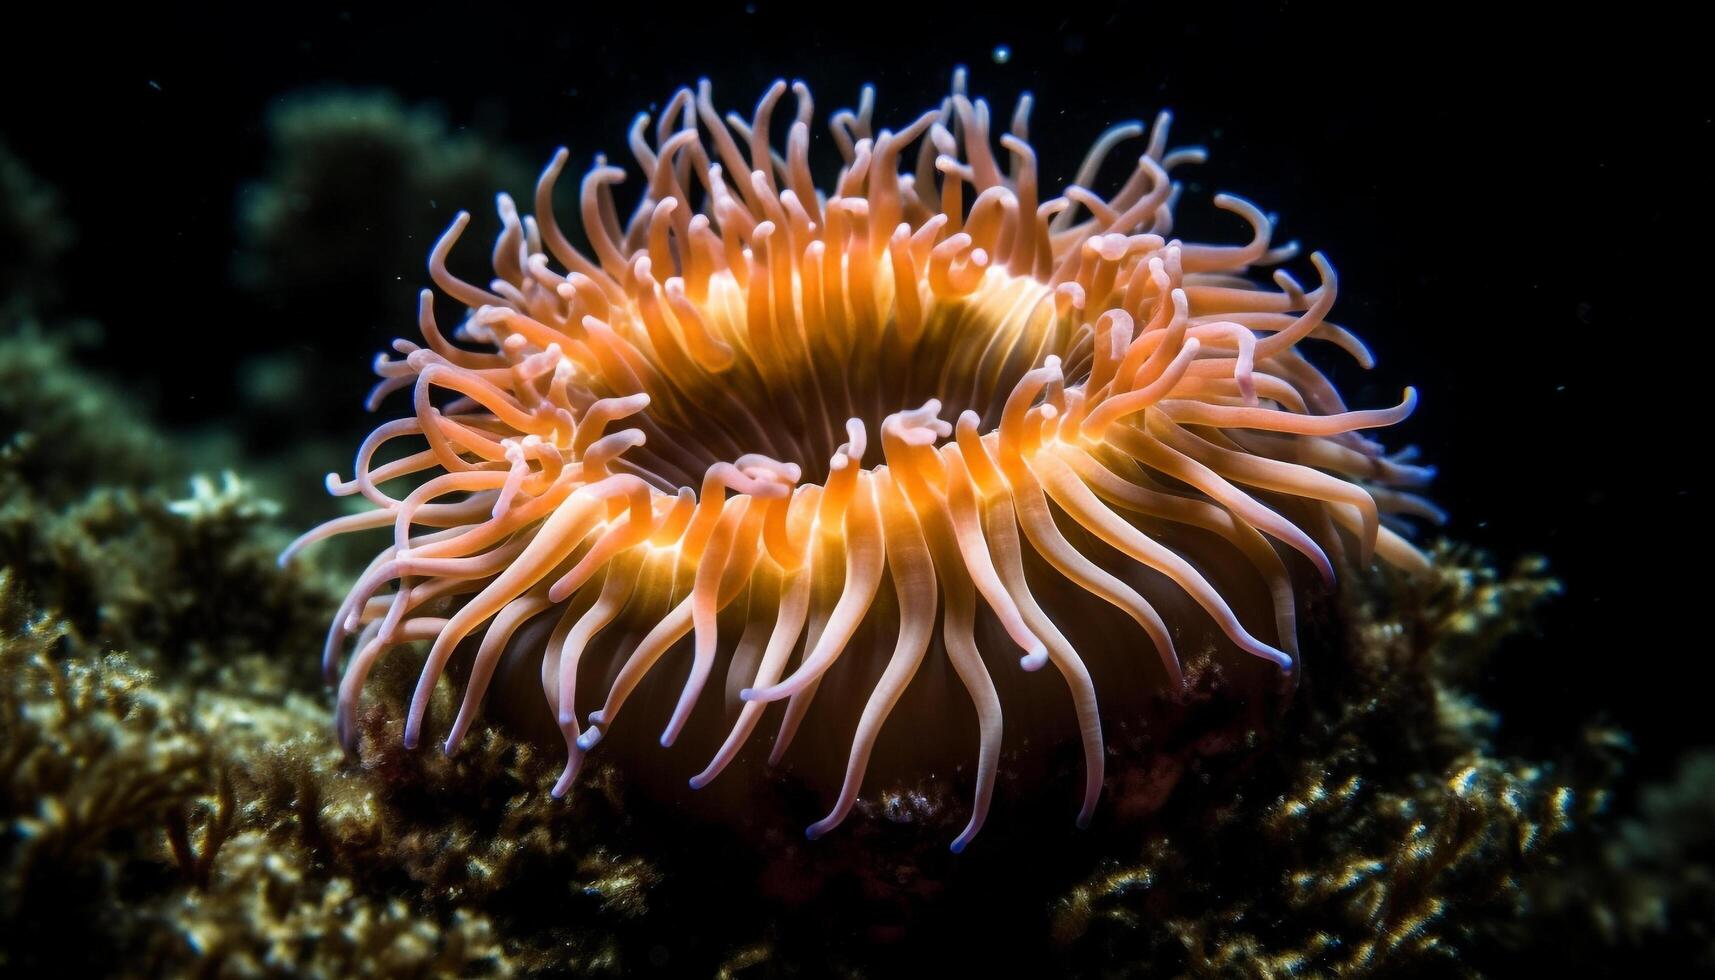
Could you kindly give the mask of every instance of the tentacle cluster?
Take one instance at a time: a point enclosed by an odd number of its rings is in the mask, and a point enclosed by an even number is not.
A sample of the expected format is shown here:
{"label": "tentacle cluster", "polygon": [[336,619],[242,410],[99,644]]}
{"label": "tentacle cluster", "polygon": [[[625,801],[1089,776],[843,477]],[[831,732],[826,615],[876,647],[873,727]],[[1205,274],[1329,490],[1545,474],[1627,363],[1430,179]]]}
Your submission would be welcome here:
{"label": "tentacle cluster", "polygon": [[[1183,590],[1236,648],[1291,670],[1295,650],[1293,552],[1328,580],[1343,549],[1411,568],[1424,561],[1384,514],[1437,515],[1409,491],[1431,475],[1360,434],[1408,416],[1415,394],[1390,409],[1352,411],[1298,347],[1315,338],[1370,364],[1362,344],[1327,318],[1337,293],[1333,269],[1317,254],[1313,290],[1276,270],[1271,290],[1250,275],[1294,254],[1271,244],[1271,219],[1236,196],[1213,200],[1252,228],[1244,245],[1199,245],[1173,239],[1174,170],[1203,154],[1167,146],[1168,120],[1117,126],[1098,139],[1071,187],[1044,201],[1028,136],[1028,95],[997,140],[987,103],[967,98],[959,76],[949,98],[896,131],[874,129],[872,92],[830,121],[843,164],[830,192],[815,187],[809,162],[812,98],[799,83],[782,150],[771,139],[787,84],[775,83],[749,120],[716,114],[707,82],[676,93],[656,122],[639,115],[629,141],[646,186],[623,224],[613,190],[627,174],[598,157],[578,195],[589,255],[573,247],[550,206],[567,154],[561,149],[541,176],[531,217],[503,195],[490,284],[456,279],[445,263],[469,216],[460,214],[429,260],[435,284],[470,312],[450,338],[423,291],[419,342],[396,340],[370,404],[408,391],[413,414],[381,426],[360,446],[352,479],[328,478],[331,493],[366,497],[373,509],[322,524],[286,552],[339,532],[388,528],[393,536],[353,587],[330,628],[324,662],[331,679],[355,634],[337,696],[340,737],[353,745],[355,705],[377,659],[413,640],[429,644],[404,739],[417,744],[432,690],[456,651],[475,649],[448,751],[470,730],[503,651],[527,622],[551,622],[541,657],[541,689],[564,736],[568,760],[554,793],[563,794],[643,678],[689,636],[690,672],[660,742],[678,737],[722,655],[740,680],[731,733],[691,785],[706,785],[737,755],[771,701],[787,703],[771,759],[784,755],[831,665],[844,656],[888,658],[861,714],[836,804],[810,835],[828,832],[852,810],[879,730],[931,650],[944,651],[976,709],[980,741],[974,804],[956,851],[981,828],[994,786],[1004,715],[975,624],[992,617],[1029,672],[1051,664],[1070,688],[1084,742],[1087,783],[1078,822],[1088,820],[1103,781],[1102,727],[1086,663],[1033,592],[1026,565],[1045,567],[1132,619],[1173,683],[1181,677],[1174,630],[1122,573],[1067,537],[1071,525]],[[1243,624],[1204,572],[1149,531],[1173,523],[1220,537],[1272,595],[1273,622]],[[644,616],[598,706],[580,721],[579,663],[600,633]],[[892,651],[853,649],[853,635],[888,586],[899,614]],[[1144,137],[1132,176],[1105,199],[1089,187],[1109,154]],[[742,610],[740,635],[721,635],[721,612]]]}

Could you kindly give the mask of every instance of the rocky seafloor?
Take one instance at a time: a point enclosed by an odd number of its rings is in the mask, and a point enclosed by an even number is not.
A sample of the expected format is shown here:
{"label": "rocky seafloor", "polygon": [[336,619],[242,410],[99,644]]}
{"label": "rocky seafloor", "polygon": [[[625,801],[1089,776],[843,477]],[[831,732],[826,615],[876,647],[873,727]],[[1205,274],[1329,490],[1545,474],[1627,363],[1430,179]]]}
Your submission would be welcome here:
{"label": "rocky seafloor", "polygon": [[[594,764],[567,801],[547,795],[561,760],[492,729],[475,732],[457,757],[399,748],[399,712],[415,676],[405,663],[377,673],[356,759],[338,748],[316,654],[347,570],[336,550],[281,570],[274,556],[297,527],[280,512],[264,461],[217,463],[229,444],[157,431],[123,388],[78,365],[77,340],[94,329],[37,316],[17,280],[0,335],[0,935],[0,973],[15,975],[384,976],[638,975],[897,976],[944,968],[995,967],[1082,976],[1495,975],[1524,969],[1622,973],[1642,959],[1715,970],[1715,754],[1689,754],[1675,779],[1638,786],[1625,732],[1597,723],[1550,751],[1518,749],[1502,721],[1507,707],[1472,695],[1485,668],[1519,645],[1564,642],[1532,631],[1532,613],[1559,592],[1546,561],[1528,558],[1501,569],[1472,548],[1436,542],[1433,576],[1348,575],[1333,603],[1337,628],[1306,661],[1310,679],[1270,736],[1191,762],[1164,803],[1116,774],[1094,827],[995,831],[958,859],[909,818],[844,844],[779,837],[739,844],[690,835],[634,798],[621,771]],[[52,242],[28,227],[40,210],[7,203],[6,234]],[[12,200],[44,196],[2,158]]]}

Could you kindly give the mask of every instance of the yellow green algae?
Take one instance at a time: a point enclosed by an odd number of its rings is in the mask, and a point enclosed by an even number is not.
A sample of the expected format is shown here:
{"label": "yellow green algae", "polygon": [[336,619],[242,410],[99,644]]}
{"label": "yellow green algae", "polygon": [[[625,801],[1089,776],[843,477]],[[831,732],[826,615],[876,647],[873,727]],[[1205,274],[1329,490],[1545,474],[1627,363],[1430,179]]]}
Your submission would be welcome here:
{"label": "yellow green algae", "polygon": [[491,200],[496,192],[528,193],[536,178],[519,156],[463,130],[456,131],[431,107],[405,105],[387,92],[332,90],[291,95],[272,105],[265,125],[271,142],[266,174],[241,192],[238,216],[239,251],[234,272],[239,283],[274,300],[362,303],[353,313],[356,323],[379,313],[384,323],[413,321],[416,295],[410,287],[420,276],[425,254],[455,213],[472,202]]}
{"label": "yellow green algae", "polygon": [[[20,427],[0,460],[0,668],[5,712],[0,718],[0,864],[5,867],[0,912],[9,941],[0,950],[0,972],[64,969],[119,973],[249,975],[507,975],[529,969],[619,967],[612,919],[639,916],[653,872],[642,862],[591,843],[584,829],[603,826],[601,792],[592,786],[569,805],[547,798],[547,762],[490,731],[455,762],[431,753],[398,756],[381,765],[349,763],[335,744],[313,653],[333,608],[331,579],[279,568],[273,558],[286,536],[267,505],[234,478],[193,480],[176,494],[151,484],[95,486],[79,497],[54,481],[25,481],[110,439],[101,411],[64,413],[59,402],[23,403],[73,384],[88,398],[118,398],[95,379],[51,361],[55,346],[25,336],[0,340],[0,362],[50,367],[6,388],[0,417]],[[491,910],[495,894],[548,875],[577,897],[564,926],[533,931],[529,946],[504,947]],[[54,439],[33,436],[32,420],[53,428]]]}
{"label": "yellow green algae", "polygon": [[1347,641],[1334,691],[1307,690],[1292,746],[1280,741],[1243,789],[1189,821],[1168,823],[1115,857],[1055,903],[1054,936],[1096,973],[1103,963],[1143,963],[1168,975],[1361,975],[1374,972],[1462,971],[1472,953],[1523,941],[1532,926],[1533,894],[1580,845],[1580,833],[1602,818],[1626,743],[1619,732],[1591,727],[1563,759],[1547,762],[1496,755],[1490,740],[1497,718],[1450,682],[1480,664],[1556,586],[1536,560],[1499,575],[1468,552],[1444,546],[1434,551],[1435,575],[1428,581],[1384,580],[1346,589]]}
{"label": "yellow green algae", "polygon": [[[333,89],[291,94],[271,104],[265,122],[269,148],[263,173],[239,189],[232,280],[249,302],[251,329],[280,336],[282,342],[257,349],[239,368],[248,424],[302,432],[308,427],[344,428],[367,385],[368,352],[359,346],[349,360],[331,361],[314,343],[296,342],[305,322],[323,323],[350,337],[374,332],[374,350],[384,346],[396,327],[416,322],[417,294],[430,248],[461,208],[474,212],[472,235],[496,235],[501,228],[488,203],[502,190],[528,200],[536,176],[523,157],[466,128],[454,128],[432,107],[406,105],[387,92]],[[479,249],[452,257],[454,271],[487,279]],[[337,380],[348,397],[303,399],[305,386]],[[303,458],[297,473],[319,474],[327,465]]]}
{"label": "yellow green algae", "polygon": [[[400,746],[401,710],[416,674],[408,656],[383,665],[369,683],[355,758],[338,749],[317,660],[324,630],[349,571],[331,549],[281,570],[273,556],[301,523],[271,503],[279,462],[242,460],[231,438],[188,440],[152,430],[132,395],[75,366],[77,343],[97,342],[89,327],[33,325],[30,295],[8,296],[0,332],[0,934],[0,973],[237,976],[901,976],[941,967],[1087,976],[1504,975],[1519,969],[1623,969],[1645,951],[1715,970],[1715,755],[1689,755],[1677,779],[1638,790],[1628,782],[1625,735],[1600,724],[1538,758],[1510,750],[1500,711],[1473,695],[1485,668],[1531,637],[1531,614],[1558,590],[1540,559],[1497,570],[1483,554],[1445,543],[1434,547],[1435,574],[1421,580],[1347,570],[1339,595],[1313,606],[1303,684],[1279,725],[1190,763],[1165,799],[1151,780],[1114,765],[1094,827],[1077,833],[1064,821],[990,830],[962,859],[944,852],[946,781],[865,803],[849,832],[812,843],[799,836],[741,839],[685,824],[633,797],[620,771],[593,765],[567,801],[548,797],[560,756],[481,725],[454,758]],[[386,158],[427,188],[450,135],[390,100],[334,96],[289,105],[276,119],[277,161],[244,220],[255,289],[281,288],[322,274],[270,260],[315,237],[314,215],[297,207]],[[0,183],[39,202],[5,204],[7,229],[44,224],[52,194],[0,157]],[[443,680],[434,712],[449,715],[455,686]]]}
{"label": "yellow green algae", "polygon": [[0,139],[0,255],[6,258],[0,262],[0,315],[12,319],[58,300],[59,281],[54,268],[76,238],[70,225],[63,219],[63,202],[57,190],[43,182],[12,152],[4,139]]}

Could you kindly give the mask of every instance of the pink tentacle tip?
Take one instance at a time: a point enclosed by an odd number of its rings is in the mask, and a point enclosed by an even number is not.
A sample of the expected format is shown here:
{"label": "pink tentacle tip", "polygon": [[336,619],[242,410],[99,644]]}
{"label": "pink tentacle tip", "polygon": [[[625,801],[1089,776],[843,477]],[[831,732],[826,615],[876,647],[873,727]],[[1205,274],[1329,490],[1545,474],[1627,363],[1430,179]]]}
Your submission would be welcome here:
{"label": "pink tentacle tip", "polygon": [[1045,644],[1039,643],[1033,647],[1021,658],[1020,663],[1022,669],[1028,672],[1034,672],[1040,670],[1049,661],[1049,654]]}

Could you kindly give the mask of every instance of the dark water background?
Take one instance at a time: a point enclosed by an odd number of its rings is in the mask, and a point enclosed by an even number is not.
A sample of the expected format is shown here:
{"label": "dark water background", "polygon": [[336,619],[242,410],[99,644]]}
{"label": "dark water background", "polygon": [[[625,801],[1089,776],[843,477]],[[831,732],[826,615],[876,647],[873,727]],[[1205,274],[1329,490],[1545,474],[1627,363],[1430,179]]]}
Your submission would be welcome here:
{"label": "dark water background", "polygon": [[[1338,371],[1353,404],[1391,404],[1405,383],[1420,387],[1423,408],[1394,438],[1415,441],[1442,470],[1432,495],[1452,513],[1448,534],[1508,559],[1540,551],[1567,584],[1535,638],[1516,638],[1481,690],[1521,749],[1551,755],[1584,718],[1607,717],[1637,736],[1639,775],[1665,775],[1683,748],[1710,741],[1705,705],[1708,489],[1692,472],[1706,455],[1705,349],[1710,336],[1711,98],[1697,30],[1646,6],[1519,19],[1499,6],[1385,5],[1363,14],[1280,4],[1178,13],[1139,4],[1081,9],[1053,2],[1015,16],[983,3],[945,11],[759,2],[707,4],[690,13],[648,3],[599,14],[572,4],[400,8],[270,5],[244,12],[153,9],[116,15],[73,5],[8,14],[0,124],[13,153],[59,191],[77,232],[56,313],[105,323],[105,341],[84,357],[134,386],[141,406],[178,428],[237,427],[255,458],[332,429],[349,448],[371,423],[361,410],[370,356],[415,325],[366,317],[363,307],[256,297],[233,279],[241,190],[266,169],[268,110],[305,87],[390,90],[408,104],[438,104],[449,125],[516,148],[533,167],[567,144],[578,172],[598,150],[626,159],[624,132],[634,114],[704,74],[715,82],[717,103],[745,114],[774,77],[804,78],[817,96],[818,124],[868,80],[879,86],[878,123],[897,125],[940,98],[957,63],[1005,117],[1018,91],[1037,95],[1032,134],[1050,188],[1066,182],[1090,140],[1111,122],[1175,109],[1177,143],[1205,143],[1214,154],[1188,187],[1182,231],[1236,237],[1243,229],[1206,205],[1215,190],[1234,191],[1283,216],[1282,234],[1328,253],[1342,275],[1336,318],[1366,338],[1381,364],[1369,377]],[[287,349],[312,357],[303,430],[245,425],[240,366]],[[426,280],[421,265],[390,288],[408,297]],[[443,214],[491,202],[435,202]],[[302,479],[349,464],[345,451]]]}

